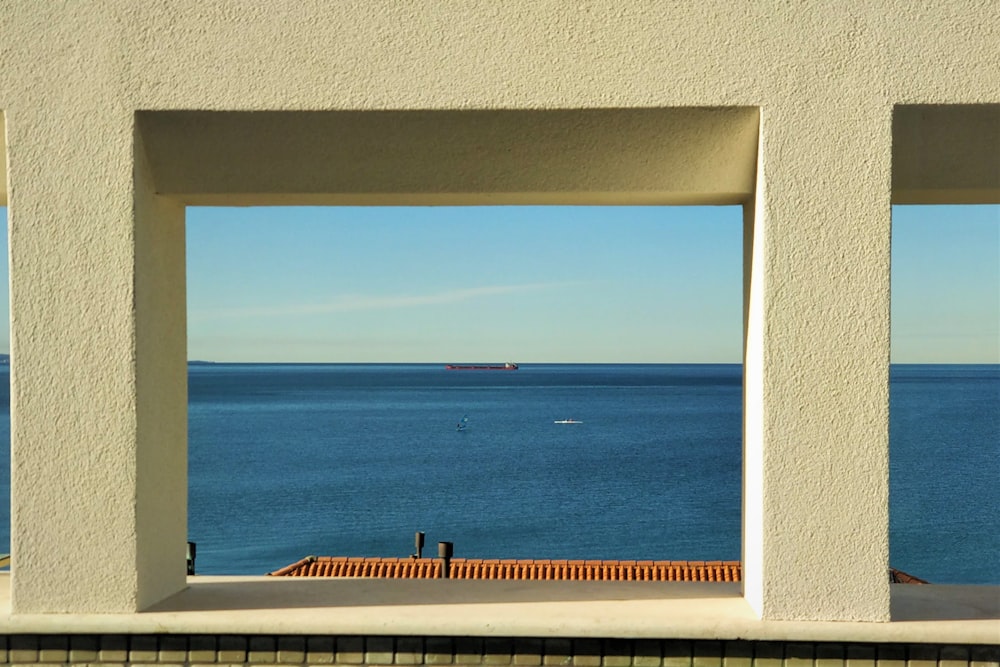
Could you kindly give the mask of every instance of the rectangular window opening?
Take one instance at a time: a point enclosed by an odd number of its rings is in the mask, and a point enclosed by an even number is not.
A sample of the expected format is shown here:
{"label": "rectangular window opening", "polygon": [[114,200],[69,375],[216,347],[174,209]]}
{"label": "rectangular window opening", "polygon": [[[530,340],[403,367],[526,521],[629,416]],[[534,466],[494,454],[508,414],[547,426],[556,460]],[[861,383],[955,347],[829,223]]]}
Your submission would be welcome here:
{"label": "rectangular window opening", "polygon": [[[453,542],[456,558],[739,561],[740,550],[742,365],[742,207],[583,206],[371,207],[187,208],[189,403],[189,539],[196,542],[198,574],[264,574],[311,555],[339,557],[407,557],[415,552],[414,532],[426,533],[423,557],[437,556],[436,542]],[[447,364],[500,366],[517,363],[517,370],[447,370]]]}
{"label": "rectangular window opening", "polygon": [[935,584],[1000,584],[1000,574],[995,566],[1000,548],[1000,494],[996,494],[996,481],[1000,475],[1000,229],[1000,205],[898,205],[893,207],[892,256],[890,407],[890,564],[903,572]]}

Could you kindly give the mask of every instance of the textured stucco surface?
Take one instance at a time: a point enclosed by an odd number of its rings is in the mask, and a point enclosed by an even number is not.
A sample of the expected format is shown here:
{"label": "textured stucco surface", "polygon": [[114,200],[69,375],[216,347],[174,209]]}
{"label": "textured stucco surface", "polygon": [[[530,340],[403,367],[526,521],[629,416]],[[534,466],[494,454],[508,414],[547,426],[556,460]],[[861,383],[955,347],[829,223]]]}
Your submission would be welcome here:
{"label": "textured stucco surface", "polygon": [[7,190],[6,149],[6,135],[4,117],[2,110],[0,110],[0,206],[5,206],[7,202]]}
{"label": "textured stucco surface", "polygon": [[745,201],[753,192],[758,130],[757,108],[697,109],[667,109],[492,110],[252,112],[144,112],[139,123],[152,165],[155,191],[195,204],[240,204],[282,201],[331,204],[417,202],[429,204],[535,203],[732,204]]}
{"label": "textured stucco surface", "polygon": [[153,194],[145,147],[137,134],[135,148],[134,180],[135,220],[135,265],[143,269],[136,271],[134,284],[137,435],[135,522],[137,534],[137,571],[158,573],[138,588],[137,607],[142,608],[171,594],[184,584],[186,573],[187,493],[187,380],[185,242],[184,207],[177,201]]}
{"label": "textured stucco surface", "polygon": [[[995,203],[1000,185],[1000,108],[995,104],[972,104],[960,106],[900,105],[893,110],[893,203],[912,204],[963,203],[968,204]],[[1000,56],[995,63],[994,78],[1000,77]]]}
{"label": "textured stucco surface", "polygon": [[1000,5],[990,0],[801,2],[708,0],[563,2],[273,1],[8,0],[0,5],[0,104],[6,129],[12,300],[12,611],[29,612],[133,612],[185,586],[176,558],[183,553],[185,501],[183,203],[486,203],[495,202],[746,203],[748,227],[744,521],[745,597],[764,619],[884,621],[889,617],[887,510],[890,204],[894,201],[1000,201],[996,126],[1000,121]]}

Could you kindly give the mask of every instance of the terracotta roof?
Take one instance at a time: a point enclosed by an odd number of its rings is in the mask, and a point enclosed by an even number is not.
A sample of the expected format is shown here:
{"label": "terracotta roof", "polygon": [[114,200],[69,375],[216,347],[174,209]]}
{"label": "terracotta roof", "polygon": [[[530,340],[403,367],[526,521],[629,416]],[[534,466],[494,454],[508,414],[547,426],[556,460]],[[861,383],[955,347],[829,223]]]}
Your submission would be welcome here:
{"label": "terracotta roof", "polygon": [[[741,563],[737,561],[535,560],[452,558],[448,575],[453,579],[561,580],[634,581],[683,581],[740,582],[742,573]],[[310,556],[271,573],[270,576],[309,577],[347,577],[420,579],[441,577],[442,560],[438,558],[319,557]],[[929,582],[895,569],[889,569],[890,582],[904,584],[926,584]]]}
{"label": "terracotta roof", "polygon": [[928,584],[929,582],[913,576],[909,574],[893,568],[890,568],[890,583],[909,584]]}
{"label": "terracotta roof", "polygon": [[[452,558],[448,575],[454,579],[580,580],[695,581],[718,581],[739,582],[741,574],[741,564],[737,561],[668,561],[594,560],[517,560]],[[437,578],[441,576],[442,560],[434,558],[359,558],[311,556],[269,574],[274,576],[319,577]]]}
{"label": "terracotta roof", "polygon": [[297,562],[268,574],[272,576],[313,577],[367,577],[390,578],[440,578],[441,564],[440,559],[424,558],[371,558],[323,557],[309,556]]}

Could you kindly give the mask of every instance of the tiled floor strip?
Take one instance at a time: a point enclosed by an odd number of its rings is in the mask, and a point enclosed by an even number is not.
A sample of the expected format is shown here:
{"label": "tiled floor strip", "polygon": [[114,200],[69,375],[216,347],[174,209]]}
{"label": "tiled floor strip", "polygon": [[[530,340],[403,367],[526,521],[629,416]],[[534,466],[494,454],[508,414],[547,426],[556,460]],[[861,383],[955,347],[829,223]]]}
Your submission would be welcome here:
{"label": "tiled floor strip", "polygon": [[585,639],[370,636],[92,635],[13,635],[0,638],[0,665],[97,665],[118,666],[151,664],[166,665],[489,665],[601,667],[1000,667],[1000,645],[864,644],[626,639]]}

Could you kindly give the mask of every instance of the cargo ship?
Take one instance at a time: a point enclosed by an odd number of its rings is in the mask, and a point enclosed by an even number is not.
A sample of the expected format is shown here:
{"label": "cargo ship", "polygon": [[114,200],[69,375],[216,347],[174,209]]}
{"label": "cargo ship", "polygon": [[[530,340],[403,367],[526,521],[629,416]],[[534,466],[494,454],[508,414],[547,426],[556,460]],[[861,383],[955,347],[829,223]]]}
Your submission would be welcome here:
{"label": "cargo ship", "polygon": [[446,370],[518,370],[518,365],[514,363],[508,362],[503,364],[488,364],[474,365],[452,364],[446,364]]}

